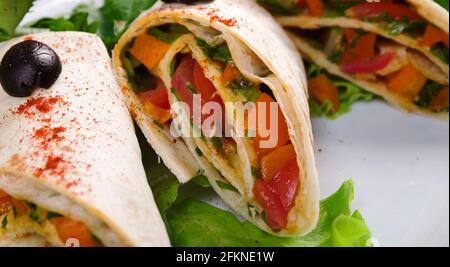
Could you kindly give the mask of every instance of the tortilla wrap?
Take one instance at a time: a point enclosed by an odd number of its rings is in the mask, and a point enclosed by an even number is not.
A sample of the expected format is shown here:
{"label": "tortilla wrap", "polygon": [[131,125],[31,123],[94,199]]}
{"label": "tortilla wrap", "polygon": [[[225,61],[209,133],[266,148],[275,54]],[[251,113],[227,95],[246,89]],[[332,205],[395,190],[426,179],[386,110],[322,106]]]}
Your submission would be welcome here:
{"label": "tortilla wrap", "polygon": [[[37,89],[31,97],[21,98],[11,97],[0,87],[0,190],[28,205],[29,216],[16,216],[17,210],[2,217],[4,226],[0,231],[0,246],[64,246],[66,241],[59,238],[49,216],[63,216],[83,223],[103,246],[170,246],[168,236],[150,190],[142,163],[140,150],[132,121],[114,77],[108,54],[102,42],[97,36],[85,33],[64,32],[60,33],[44,33],[17,38],[0,44],[0,59],[15,44],[30,39],[42,42],[54,49],[62,62],[62,73],[50,89]],[[46,218],[39,217],[43,210],[48,211]]]}
{"label": "tortilla wrap", "polygon": [[[328,16],[316,17],[305,14],[289,16],[281,16],[277,17],[278,22],[288,30],[297,47],[305,58],[321,67],[330,73],[348,80],[356,84],[366,90],[381,96],[385,98],[388,102],[401,108],[405,111],[419,113],[440,118],[448,118],[448,110],[438,112],[432,111],[414,104],[414,102],[401,96],[392,91],[385,82],[380,82],[374,79],[363,79],[357,75],[351,75],[342,71],[340,67],[335,63],[329,60],[327,55],[320,49],[317,48],[306,39],[304,33],[327,28],[331,28],[354,29],[374,33],[387,40],[397,44],[401,47],[407,48],[409,57],[412,58],[411,63],[427,76],[431,80],[445,86],[449,84],[449,65],[432,52],[431,48],[422,45],[422,38],[413,37],[405,33],[399,34],[393,34],[388,32],[385,27],[377,23],[362,20],[345,16]],[[415,10],[421,17],[447,34],[449,33],[449,13],[442,7],[431,0],[406,0]],[[420,62],[425,64],[416,64],[416,62]]]}
{"label": "tortilla wrap", "polygon": [[[311,231],[317,223],[319,208],[319,193],[307,96],[305,70],[300,56],[288,37],[267,12],[251,1],[218,0],[208,4],[199,4],[190,6],[181,4],[165,5],[160,2],[153,8],[141,15],[129,28],[120,40],[113,53],[113,62],[119,83],[127,99],[127,104],[150,144],[181,182],[186,182],[200,174],[206,176],[212,187],[233,210],[262,229],[272,234],[284,236],[302,235]],[[287,230],[273,231],[260,215],[248,211],[261,209],[252,191],[256,178],[252,168],[259,162],[249,139],[234,135],[232,141],[236,143],[237,159],[226,161],[215,149],[213,144],[200,138],[193,137],[173,138],[168,126],[161,127],[152,116],[145,112],[145,108],[133,88],[124,61],[124,56],[136,38],[148,32],[148,30],[166,24],[178,24],[184,26],[189,31],[179,36],[170,45],[155,68],[150,71],[162,81],[167,89],[173,86],[169,69],[177,54],[184,53],[191,53],[193,58],[213,85],[224,102],[239,103],[244,101],[242,95],[236,94],[221,82],[222,70],[205,52],[200,46],[198,38],[211,45],[217,43],[228,46],[233,62],[240,73],[249,81],[256,84],[264,84],[269,87],[280,107],[289,128],[289,138],[295,149],[297,163],[300,170],[300,189],[295,199],[295,204],[289,213]],[[177,94],[168,89],[175,125],[189,124],[189,118],[185,111],[173,108],[178,101]],[[234,190],[229,190],[220,185],[225,183],[233,186]],[[237,114],[226,110],[228,118]]]}

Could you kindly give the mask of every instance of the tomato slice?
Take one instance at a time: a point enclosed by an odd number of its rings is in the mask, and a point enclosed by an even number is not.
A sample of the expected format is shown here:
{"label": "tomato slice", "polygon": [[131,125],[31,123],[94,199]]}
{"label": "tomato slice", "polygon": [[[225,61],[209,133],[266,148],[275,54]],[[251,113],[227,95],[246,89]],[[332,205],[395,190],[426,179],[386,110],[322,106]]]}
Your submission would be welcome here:
{"label": "tomato slice", "polygon": [[[172,83],[182,101],[187,104],[190,109],[190,117],[193,117],[194,108],[193,106],[194,94],[199,94],[201,98],[201,105],[200,109],[202,109],[207,102],[214,102],[219,103],[221,107],[222,123],[224,120],[225,110],[223,102],[214,85],[204,74],[203,70],[199,64],[194,60],[190,54],[185,54],[180,63],[180,64],[176,70],[172,79]],[[201,118],[202,122],[210,116],[214,116],[216,114],[206,113],[202,113]],[[215,121],[220,120],[220,118],[215,120]]]}
{"label": "tomato slice", "polygon": [[202,100],[209,101],[215,97],[217,96],[216,91],[216,89],[212,82],[204,75],[204,72],[201,66],[196,62],[195,61],[194,70],[194,85],[201,95]]}
{"label": "tomato slice", "polygon": [[363,62],[372,58],[375,54],[375,50],[377,38],[377,35],[373,33],[366,33],[360,36],[354,29],[345,29],[344,33],[347,44],[348,44],[339,62],[339,65],[343,65]]}
{"label": "tomato slice", "polygon": [[273,189],[276,191],[285,210],[289,211],[293,207],[295,203],[295,198],[299,189],[300,180],[299,173],[300,173],[296,158],[292,159],[279,170],[274,177],[270,183]]}
{"label": "tomato slice", "polygon": [[156,88],[155,89],[146,91],[138,94],[139,97],[142,102],[147,102],[147,101],[151,102],[155,105],[163,109],[170,109],[170,106],[169,102],[167,89],[164,84],[160,79],[158,79]]}
{"label": "tomato slice", "polygon": [[383,54],[377,56],[370,60],[358,63],[343,65],[341,65],[341,70],[347,73],[352,74],[367,74],[374,73],[383,69],[394,59],[395,55],[392,51],[387,53]]}
{"label": "tomato slice", "polygon": [[14,206],[16,210],[17,215],[20,216],[25,215],[29,212],[29,208],[28,207],[24,202],[20,200],[14,199]]}
{"label": "tomato slice", "polygon": [[296,196],[300,186],[300,170],[297,163],[297,157],[293,145],[289,144],[263,157],[261,163],[262,180],[257,180],[253,191],[258,201],[264,208],[267,214],[267,224],[274,230],[286,228],[288,211],[294,206]]}
{"label": "tomato slice", "polygon": [[324,15],[325,11],[325,6],[322,0],[297,0],[295,4],[297,7],[302,8],[307,8],[309,15],[316,17],[320,17]]}
{"label": "tomato slice", "polygon": [[447,47],[449,47],[449,35],[445,33],[445,32],[430,24],[428,24],[423,37],[422,44],[427,47],[431,47],[436,44],[438,43],[442,43]]}
{"label": "tomato slice", "polygon": [[[195,88],[200,92],[201,98],[202,108],[207,103],[211,102],[218,103],[221,108],[221,116],[223,117],[217,119],[224,123],[225,119],[225,107],[224,103],[222,99],[218,93],[214,85],[205,75],[203,70],[201,66],[196,61],[194,68],[194,74]],[[216,115],[211,112],[202,114],[202,121],[204,121],[207,117]]]}
{"label": "tomato slice", "polygon": [[325,7],[323,2],[321,1],[323,0],[306,0],[306,2],[310,15],[316,17],[320,17],[324,15],[325,11]]}
{"label": "tomato slice", "polygon": [[78,240],[81,247],[95,247],[99,245],[94,239],[89,229],[82,222],[76,221],[66,217],[59,217],[50,219],[51,222],[55,227],[61,240],[65,242],[69,239],[73,238]]}
{"label": "tomato slice", "polygon": [[0,198],[4,197],[9,196],[8,194],[0,189]]}
{"label": "tomato slice", "polygon": [[279,230],[287,228],[287,221],[288,211],[284,208],[280,199],[276,191],[266,182],[262,180],[257,180],[254,186],[253,191],[257,200],[263,207],[266,213],[266,222],[271,229],[275,230]]}
{"label": "tomato slice", "polygon": [[380,17],[387,13],[391,17],[395,19],[400,19],[404,17],[408,17],[409,21],[416,20],[421,18],[414,10],[402,4],[391,3],[375,2],[370,3],[366,2],[367,3],[362,3],[347,9],[345,13],[348,17],[359,18],[357,19]]}
{"label": "tomato slice", "polygon": [[195,86],[194,73],[194,67],[196,63],[190,54],[185,54],[182,58],[179,65],[173,75],[172,80],[172,84],[176,90],[180,99],[179,100],[187,104],[190,109],[190,115],[192,118],[193,112],[193,97],[194,93],[189,86]]}
{"label": "tomato slice", "polygon": [[7,213],[13,208],[14,204],[14,198],[10,196],[7,195],[7,196],[0,197],[0,216],[5,214]]}
{"label": "tomato slice", "polygon": [[[253,141],[255,150],[260,157],[268,154],[287,144],[289,142],[289,138],[288,127],[285,120],[284,116],[279,106],[277,110],[278,122],[277,128],[275,139],[277,138],[275,147],[263,147],[263,141],[267,141],[271,138],[274,138],[271,133],[275,132],[274,129],[268,129],[269,133],[268,137],[263,128],[271,127],[271,117],[275,117],[275,114],[271,114],[271,107],[270,103],[276,103],[276,101],[270,96],[264,93],[258,98],[256,105],[255,105],[257,109],[256,114],[256,136]],[[261,108],[262,109],[266,108],[265,115],[266,115],[265,122],[265,127],[260,125],[262,115],[257,111]],[[260,106],[261,104],[265,104],[265,106]]]}
{"label": "tomato slice", "polygon": [[266,182],[270,182],[280,170],[282,168],[290,162],[291,160],[296,158],[296,153],[292,144],[290,144],[276,150],[269,154],[262,157],[261,162],[261,173],[262,177]]}

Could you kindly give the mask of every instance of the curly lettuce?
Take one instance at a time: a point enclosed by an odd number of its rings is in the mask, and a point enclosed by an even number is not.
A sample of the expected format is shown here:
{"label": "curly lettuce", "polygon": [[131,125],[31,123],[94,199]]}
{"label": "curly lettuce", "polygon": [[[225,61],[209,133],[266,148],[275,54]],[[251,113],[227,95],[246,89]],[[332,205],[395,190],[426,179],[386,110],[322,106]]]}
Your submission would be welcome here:
{"label": "curly lettuce", "polygon": [[352,213],[350,207],[354,193],[354,185],[352,181],[345,182],[338,191],[321,202],[321,206],[319,222],[315,230],[306,236],[302,237],[279,237],[268,234],[247,221],[242,222],[232,213],[220,209],[196,199],[192,198],[183,199],[178,193],[181,186],[174,177],[158,183],[153,187],[157,204],[164,219],[171,238],[172,245],[182,247],[293,247],[361,247],[370,246],[371,234],[361,214],[357,211]]}
{"label": "curly lettuce", "polygon": [[[358,86],[352,83],[342,79],[334,76],[328,75],[333,83],[338,89],[339,95],[339,108],[337,112],[333,112],[332,105],[331,101],[327,101],[323,103],[318,102],[317,100],[311,97],[309,101],[310,111],[312,117],[325,117],[329,119],[335,119],[342,115],[348,113],[353,105],[358,102],[369,102],[375,99],[377,97],[375,95],[369,92],[364,90]],[[323,70],[318,65],[314,64],[309,64],[307,69],[307,76],[310,78],[314,77],[320,74]]]}

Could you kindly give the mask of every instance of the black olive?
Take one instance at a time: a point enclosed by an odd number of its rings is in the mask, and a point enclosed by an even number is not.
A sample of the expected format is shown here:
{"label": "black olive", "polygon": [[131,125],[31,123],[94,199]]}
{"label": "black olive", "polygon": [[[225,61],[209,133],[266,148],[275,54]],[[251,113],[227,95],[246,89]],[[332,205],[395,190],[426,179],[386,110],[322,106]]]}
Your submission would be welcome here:
{"label": "black olive", "polygon": [[35,89],[39,88],[43,88],[47,89],[51,87],[58,78],[62,70],[62,65],[60,59],[54,50],[45,44],[34,40],[28,40],[17,44],[10,48],[3,57],[0,67],[0,82],[5,91],[10,95],[16,97],[25,97],[30,96]]}

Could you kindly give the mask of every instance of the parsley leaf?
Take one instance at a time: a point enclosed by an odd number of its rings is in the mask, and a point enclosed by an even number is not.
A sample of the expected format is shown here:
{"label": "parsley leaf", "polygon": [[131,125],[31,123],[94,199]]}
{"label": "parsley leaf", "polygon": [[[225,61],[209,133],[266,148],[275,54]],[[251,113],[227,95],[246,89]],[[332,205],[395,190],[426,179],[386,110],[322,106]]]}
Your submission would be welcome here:
{"label": "parsley leaf", "polygon": [[79,31],[83,32],[96,33],[99,26],[99,22],[95,21],[89,24],[89,14],[86,12],[75,12],[67,19],[63,17],[58,18],[54,19],[50,18],[44,18],[35,23],[30,27],[37,28],[43,28],[48,29],[51,31]]}

